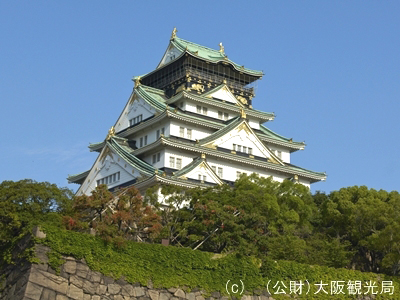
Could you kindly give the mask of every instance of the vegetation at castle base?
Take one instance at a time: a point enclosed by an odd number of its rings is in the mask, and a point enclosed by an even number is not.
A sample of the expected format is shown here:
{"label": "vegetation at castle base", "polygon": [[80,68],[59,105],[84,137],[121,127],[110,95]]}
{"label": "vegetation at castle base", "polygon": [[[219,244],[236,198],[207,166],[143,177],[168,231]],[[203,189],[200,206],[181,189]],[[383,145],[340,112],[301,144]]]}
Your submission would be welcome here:
{"label": "vegetation at castle base", "polygon": [[[117,279],[123,277],[129,282],[134,283],[138,282],[146,286],[150,278],[155,288],[163,288],[187,286],[189,289],[197,287],[209,292],[216,291],[226,294],[225,287],[228,280],[239,283],[242,279],[246,291],[265,290],[270,280],[269,290],[273,294],[276,290],[272,287],[279,281],[284,283],[288,287],[284,290],[289,294],[290,281],[308,280],[311,285],[310,293],[304,296],[306,287],[304,287],[301,299],[330,299],[333,295],[319,294],[314,294],[317,290],[316,284],[320,282],[328,283],[341,280],[345,282],[345,295],[334,295],[338,299],[356,298],[349,295],[346,289],[347,281],[361,280],[364,284],[370,281],[376,282],[379,288],[377,292],[381,293],[381,280],[393,281],[394,295],[378,294],[376,299],[397,299],[400,292],[400,283],[398,277],[388,277],[382,274],[368,273],[350,270],[308,265],[289,261],[274,261],[270,259],[259,259],[249,256],[239,256],[235,254],[223,255],[216,255],[212,253],[170,246],[166,246],[128,241],[123,249],[98,237],[62,229],[49,225],[43,225],[42,229],[47,233],[47,239],[40,241],[52,249],[52,256],[58,258],[62,255],[72,256],[86,261],[90,268]],[[283,295],[272,295],[276,299],[288,299]],[[324,287],[330,294],[330,287]]]}
{"label": "vegetation at castle base", "polygon": [[39,183],[28,179],[16,182],[10,181],[3,181],[0,185],[0,269],[2,265],[11,263],[18,257],[12,257],[13,250],[18,241],[25,235],[31,231],[33,225],[43,222],[45,220],[50,223],[52,219],[55,223],[59,225],[60,215],[69,211],[72,206],[72,198],[73,194],[71,190],[64,188],[59,188],[54,184],[43,182]]}
{"label": "vegetation at castle base", "polygon": [[89,228],[94,229],[94,232],[108,242],[113,242],[123,246],[125,240],[132,240],[152,242],[154,237],[158,236],[161,229],[161,218],[150,205],[146,205],[143,201],[143,198],[135,187],[119,190],[117,194],[113,194],[108,190],[107,186],[103,184],[96,187],[92,192],[90,196],[84,195],[74,197],[70,215],[63,216],[63,223],[66,228],[72,230],[80,230]]}
{"label": "vegetation at castle base", "polygon": [[[243,176],[232,186],[219,186],[207,189],[184,190],[171,186],[163,188],[162,193],[169,205],[168,209],[156,211],[157,205],[150,190],[145,198],[155,206],[151,208],[135,189],[124,190],[115,197],[104,186],[100,186],[89,196],[72,197],[71,191],[58,188],[54,185],[26,180],[16,182],[6,181],[0,184],[0,266],[16,259],[12,254],[18,240],[32,229],[32,225],[41,224],[51,233],[47,242],[53,249],[50,255],[50,263],[56,269],[62,262],[61,254],[84,257],[93,268],[116,277],[125,276],[145,284],[150,277],[160,286],[186,285],[192,287],[199,286],[211,291],[228,277],[232,280],[245,279],[246,289],[264,287],[267,279],[298,280],[374,280],[379,277],[382,281],[385,275],[377,274],[397,275],[400,269],[400,196],[398,192],[378,191],[364,187],[349,187],[328,194],[318,193],[311,195],[307,187],[288,181],[278,183],[266,178],[260,178],[254,175]],[[174,247],[132,243],[128,240],[143,240],[149,243],[160,243],[162,238],[167,238]],[[75,232],[62,231],[61,227],[81,232],[92,228],[101,239]],[[355,273],[342,267],[377,273]],[[212,253],[219,253],[220,259],[211,259]],[[51,237],[52,230],[64,238]],[[33,252],[28,249],[24,255],[31,256]],[[113,206],[108,205],[113,198]],[[184,201],[189,206],[181,206]]]}
{"label": "vegetation at castle base", "polygon": [[[364,187],[351,187],[332,192],[328,195],[318,192],[313,196],[305,186],[288,181],[278,183],[269,178],[261,178],[254,174],[250,176],[242,175],[232,187],[224,185],[206,189],[194,189],[183,191],[178,188],[166,187],[163,193],[170,208],[162,212],[164,228],[161,235],[175,245],[219,253],[239,253],[243,255],[253,255],[261,258],[267,256],[276,260],[291,260],[301,263],[316,264],[339,268],[344,267],[365,271],[382,272],[392,275],[398,274],[400,269],[400,196],[398,192],[378,191]],[[182,203],[189,203],[189,207],[180,208]]]}

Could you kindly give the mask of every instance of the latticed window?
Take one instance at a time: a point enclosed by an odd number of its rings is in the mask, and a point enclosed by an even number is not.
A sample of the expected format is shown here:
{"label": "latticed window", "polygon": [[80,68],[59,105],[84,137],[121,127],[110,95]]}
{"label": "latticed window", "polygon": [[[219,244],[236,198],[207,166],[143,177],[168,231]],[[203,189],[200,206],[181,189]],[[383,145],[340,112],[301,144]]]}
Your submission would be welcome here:
{"label": "latticed window", "polygon": [[181,169],[182,167],[182,159],[180,158],[176,158],[176,167],[177,169]]}
{"label": "latticed window", "polygon": [[188,139],[192,139],[192,129],[187,129],[187,137]]}
{"label": "latticed window", "polygon": [[199,105],[197,105],[196,109],[197,107],[197,113],[201,113],[202,111],[202,107]]}
{"label": "latticed window", "polygon": [[180,127],[179,131],[180,135],[180,137],[184,137],[184,133],[185,129],[184,127]]}
{"label": "latticed window", "polygon": [[169,159],[169,162],[170,168],[175,168],[175,158],[171,156]]}
{"label": "latticed window", "polygon": [[218,175],[221,179],[223,176],[223,168],[222,167],[218,167]]}

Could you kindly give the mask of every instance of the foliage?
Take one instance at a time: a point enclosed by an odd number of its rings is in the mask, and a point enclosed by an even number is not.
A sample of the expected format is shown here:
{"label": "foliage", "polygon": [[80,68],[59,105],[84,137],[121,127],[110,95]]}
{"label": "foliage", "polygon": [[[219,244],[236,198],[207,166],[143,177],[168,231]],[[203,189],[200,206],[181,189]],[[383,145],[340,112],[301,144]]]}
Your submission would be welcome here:
{"label": "foliage", "polygon": [[17,182],[9,181],[3,181],[0,185],[0,254],[0,265],[7,263],[12,263],[13,259],[12,255],[12,251],[19,240],[27,233],[31,230],[32,226],[46,220],[49,222],[57,222],[58,216],[62,213],[67,213],[72,208],[72,192],[66,188],[59,188],[54,184],[43,182],[39,183],[32,180],[25,179]]}
{"label": "foliage", "polygon": [[[58,261],[58,266],[63,262],[59,260],[61,254],[85,260],[91,269],[118,279],[122,277],[132,283],[139,282],[146,286],[150,278],[155,288],[165,288],[185,286],[191,289],[197,287],[209,292],[216,291],[226,294],[225,287],[227,280],[234,282],[243,281],[246,291],[252,291],[256,289],[265,289],[269,280],[275,282],[279,280],[285,281],[288,286],[290,281],[308,280],[312,285],[320,281],[327,282],[341,280],[346,281],[350,280],[375,281],[389,280],[393,281],[395,292],[399,291],[400,287],[398,278],[375,274],[343,269],[337,269],[320,266],[314,266],[288,261],[274,261],[269,258],[265,258],[261,261],[250,257],[239,257],[235,254],[221,255],[217,256],[211,253],[183,248],[153,244],[140,243],[129,241],[124,248],[119,248],[112,244],[106,243],[101,239],[87,234],[64,230],[50,225],[44,225],[43,228],[48,237],[41,241],[52,249],[54,261]],[[310,293],[307,297],[305,294],[301,299],[331,299],[332,295],[315,295]],[[274,299],[287,299],[287,296],[273,295]],[[336,299],[347,299],[348,295],[337,295]],[[383,299],[381,294],[377,299]]]}
{"label": "foliage", "polygon": [[83,195],[74,197],[73,203],[72,216],[64,216],[63,220],[63,224],[66,229],[73,230],[80,230],[90,228],[94,229],[97,235],[101,236],[105,240],[109,242],[113,242],[122,247],[125,239],[143,240],[150,241],[157,237],[162,228],[160,221],[162,220],[154,211],[151,207],[143,204],[143,199],[138,190],[133,187],[126,189],[120,190],[117,195],[113,195],[108,189],[106,185],[100,185],[92,191],[91,196]]}

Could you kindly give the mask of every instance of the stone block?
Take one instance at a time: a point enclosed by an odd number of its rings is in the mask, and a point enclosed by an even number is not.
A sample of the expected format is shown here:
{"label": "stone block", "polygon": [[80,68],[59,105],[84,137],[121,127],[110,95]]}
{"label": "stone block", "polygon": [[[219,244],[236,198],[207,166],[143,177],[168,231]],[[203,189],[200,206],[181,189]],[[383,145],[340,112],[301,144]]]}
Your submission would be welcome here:
{"label": "stone block", "polygon": [[75,260],[70,260],[66,261],[63,267],[64,271],[70,274],[74,274],[76,273],[76,269],[77,265]]}
{"label": "stone block", "polygon": [[49,259],[48,258],[47,254],[50,250],[50,248],[40,244],[36,244],[35,247],[35,255],[43,264],[47,264]]}
{"label": "stone block", "polygon": [[169,288],[168,291],[173,294],[178,290],[175,288]]}
{"label": "stone block", "polygon": [[76,275],[71,275],[69,279],[69,282],[80,288],[83,288],[84,280],[83,278],[79,277]]}
{"label": "stone block", "polygon": [[107,276],[103,276],[103,280],[105,285],[111,284],[115,282],[116,281],[112,278]]}
{"label": "stone block", "polygon": [[172,297],[170,293],[165,292],[161,292],[159,296],[159,300],[168,300]]}
{"label": "stone block", "polygon": [[80,277],[85,278],[87,277],[89,271],[89,267],[85,264],[81,263],[76,263],[76,275]]}
{"label": "stone block", "polygon": [[137,297],[141,297],[145,295],[145,292],[143,287],[134,287],[134,291],[135,295],[133,296]]}
{"label": "stone block", "polygon": [[56,297],[56,300],[69,300],[67,296],[58,294]]}
{"label": "stone block", "polygon": [[196,298],[195,293],[191,292],[192,293],[187,293],[186,295],[186,299],[191,300],[196,300]]}
{"label": "stone block", "polygon": [[119,293],[121,289],[121,286],[117,284],[113,283],[115,284],[108,284],[108,289],[107,289],[110,294],[114,295]]}
{"label": "stone block", "polygon": [[196,295],[196,300],[205,300],[205,298],[201,295],[197,296]]}
{"label": "stone block", "polygon": [[44,287],[40,300],[55,300],[56,298],[56,292],[52,290],[45,288]]}
{"label": "stone block", "polygon": [[72,284],[71,284],[68,289],[67,294],[68,297],[73,299],[80,300],[83,298],[83,290]]}
{"label": "stone block", "polygon": [[105,294],[107,290],[107,286],[105,285],[99,284],[96,289],[96,294],[99,295],[103,295]]}
{"label": "stone block", "polygon": [[91,281],[87,280],[83,280],[83,287],[82,287],[84,292],[90,294],[95,294],[97,290],[97,287],[101,284],[97,283],[92,283]]}
{"label": "stone block", "polygon": [[[26,288],[25,292],[25,296],[33,300],[40,300],[41,294],[43,289],[44,288],[40,286],[31,282],[28,282]],[[15,294],[13,293],[14,294],[9,294],[11,295]]]}
{"label": "stone block", "polygon": [[37,237],[38,238],[42,239],[46,238],[46,234],[42,231],[41,230],[39,226],[35,226],[32,231],[33,236]]}
{"label": "stone block", "polygon": [[114,298],[114,300],[125,300],[123,296],[121,295],[115,295]]}
{"label": "stone block", "polygon": [[91,300],[92,298],[93,297],[89,294],[84,294],[83,296],[83,300]]}
{"label": "stone block", "polygon": [[130,285],[126,285],[122,286],[121,290],[121,294],[124,296],[135,296],[134,287]]}
{"label": "stone block", "polygon": [[185,292],[181,289],[177,289],[175,293],[174,294],[175,297],[181,298],[185,299],[186,297]]}
{"label": "stone block", "polygon": [[220,292],[212,292],[211,295],[211,297],[216,298],[220,298],[221,296]]}
{"label": "stone block", "polygon": [[45,271],[36,269],[32,269],[29,277],[29,281],[36,284],[46,287],[55,291],[62,294],[66,294],[68,286],[68,280],[59,276],[50,273]]}
{"label": "stone block", "polygon": [[94,271],[93,271],[90,273],[89,280],[95,283],[100,283],[102,275],[101,273]]}
{"label": "stone block", "polygon": [[149,289],[148,292],[149,296],[151,299],[152,300],[159,300],[159,293],[158,291]]}
{"label": "stone block", "polygon": [[100,300],[101,299],[100,296],[96,295],[93,295],[91,299],[92,300]]}

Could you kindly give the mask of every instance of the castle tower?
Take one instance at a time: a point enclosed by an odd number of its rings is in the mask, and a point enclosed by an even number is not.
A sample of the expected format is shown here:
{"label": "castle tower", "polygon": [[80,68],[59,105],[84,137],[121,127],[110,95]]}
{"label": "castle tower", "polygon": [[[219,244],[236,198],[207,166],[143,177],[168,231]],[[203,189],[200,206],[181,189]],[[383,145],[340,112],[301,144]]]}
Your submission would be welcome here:
{"label": "castle tower", "polygon": [[222,42],[217,50],[212,49],[178,38],[174,29],[168,47],[157,68],[146,75],[134,77],[134,89],[121,114],[104,141],[89,146],[90,150],[99,152],[98,157],[89,171],[67,177],[70,182],[80,184],[77,194],[89,194],[98,184],[107,184],[111,191],[123,187],[134,185],[142,192],[155,184],[169,184],[187,187],[204,187],[234,182],[242,174],[256,173],[264,177],[272,176],[275,181],[290,179],[309,187],[311,183],[326,179],[326,174],[307,170],[291,164],[290,157],[292,152],[304,149],[305,144],[276,134],[262,124],[274,120],[274,114],[253,109],[254,83],[263,76],[262,72],[249,69],[230,60],[226,54]]}

